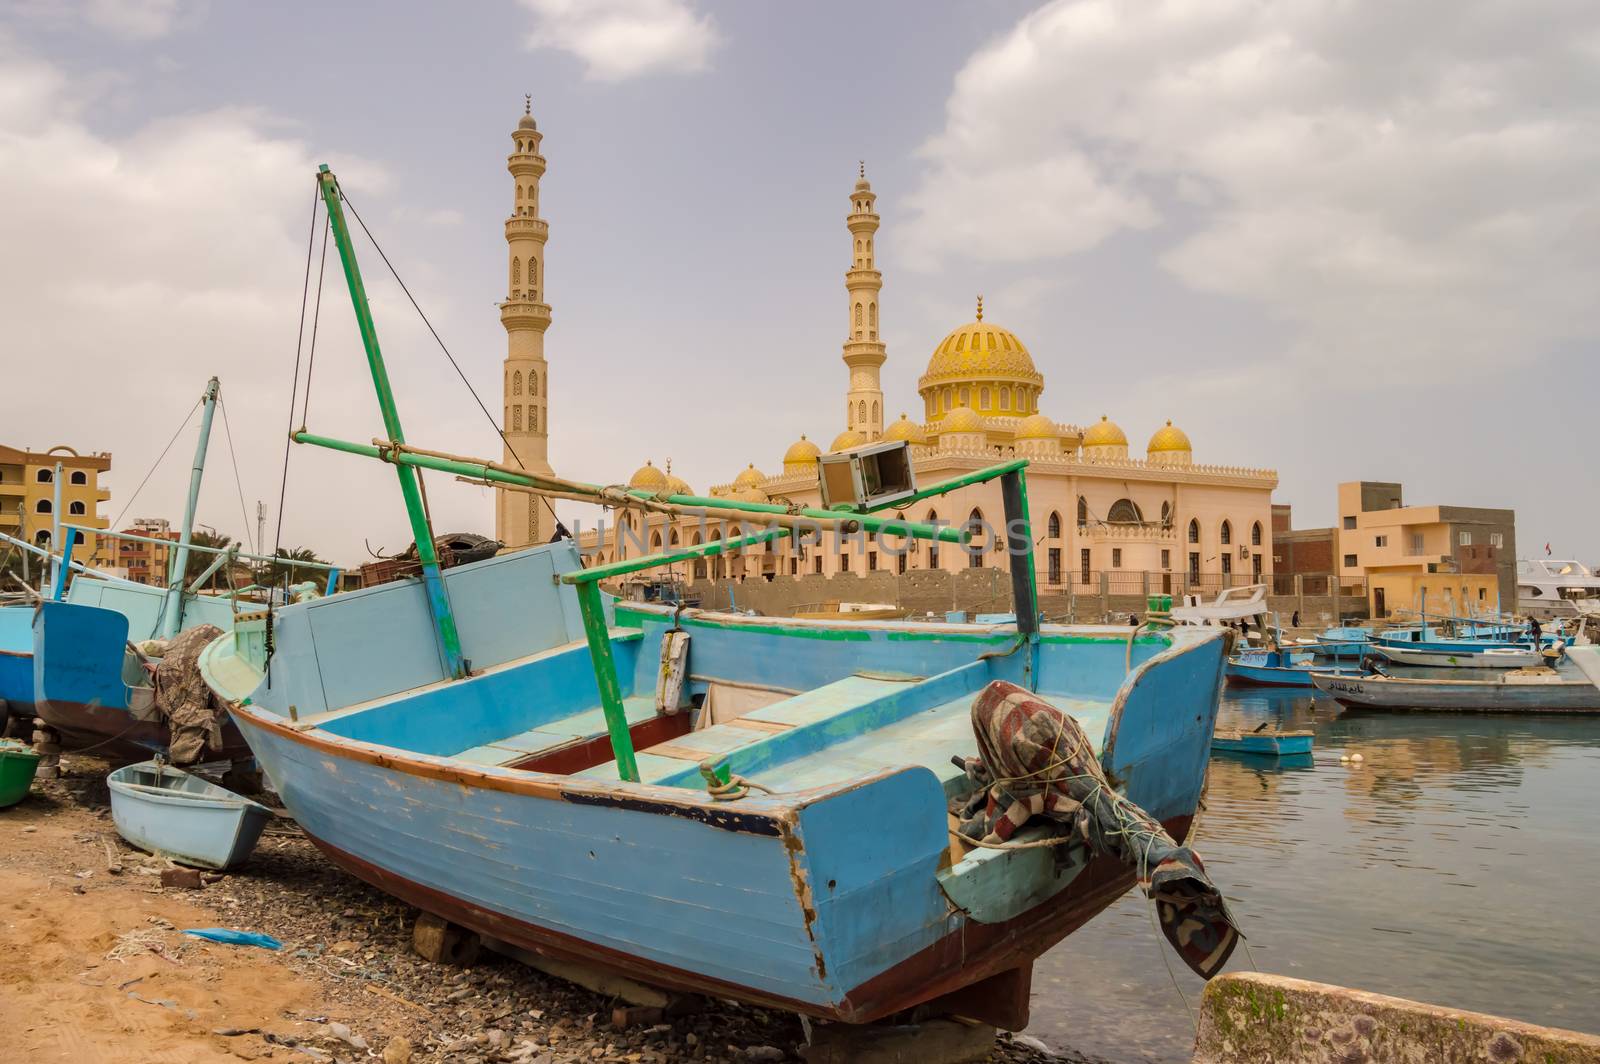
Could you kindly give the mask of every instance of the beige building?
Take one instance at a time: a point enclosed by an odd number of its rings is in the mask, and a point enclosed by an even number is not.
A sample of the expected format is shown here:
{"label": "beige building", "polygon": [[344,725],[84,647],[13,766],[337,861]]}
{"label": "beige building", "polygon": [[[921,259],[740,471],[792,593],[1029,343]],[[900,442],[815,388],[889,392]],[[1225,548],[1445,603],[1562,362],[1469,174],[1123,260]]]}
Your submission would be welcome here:
{"label": "beige building", "polygon": [[[846,407],[842,431],[821,433],[831,453],[878,440],[904,441],[911,447],[918,486],[925,486],[1017,456],[1026,457],[1030,513],[1040,591],[1136,593],[1246,583],[1271,571],[1271,494],[1278,481],[1274,470],[1197,464],[1189,437],[1169,421],[1152,432],[1143,452],[1131,451],[1127,433],[1105,415],[1083,429],[1042,412],[1046,381],[1021,337],[987,319],[980,296],[974,317],[934,344],[914,401],[890,424],[878,374],[888,355],[880,333],[881,274],[875,266],[876,198],[863,172],[851,192],[846,220],[851,258],[845,274],[847,329],[843,347]],[[895,537],[805,544],[785,541],[694,563],[685,576],[762,578],[817,573],[1008,567],[1008,556],[993,543],[980,554],[922,542],[909,549]],[[752,501],[820,502],[816,465],[823,445],[803,435],[778,458],[751,463],[710,494]],[[738,534],[734,524],[629,514],[624,527],[581,535],[581,547],[605,561]],[[920,503],[903,514],[910,519],[1004,527],[998,483],[988,483]],[[635,488],[688,494],[689,484],[648,460],[629,480]]]}
{"label": "beige building", "polygon": [[[81,455],[70,447],[58,446],[39,452],[0,445],[0,531],[47,548],[53,547],[53,530],[56,519],[56,466],[61,465],[60,522],[104,529],[109,521],[99,513],[99,505],[109,499],[109,489],[99,485],[99,477],[111,468],[110,452]],[[100,538],[92,533],[77,532],[74,547],[74,557],[88,565],[101,547]]]}
{"label": "beige building", "polygon": [[1444,612],[1515,608],[1516,559],[1514,510],[1470,507],[1403,505],[1400,483],[1357,481],[1338,485],[1340,523],[1334,530],[1338,568],[1342,582],[1365,579],[1372,616],[1382,617],[1399,608]]}

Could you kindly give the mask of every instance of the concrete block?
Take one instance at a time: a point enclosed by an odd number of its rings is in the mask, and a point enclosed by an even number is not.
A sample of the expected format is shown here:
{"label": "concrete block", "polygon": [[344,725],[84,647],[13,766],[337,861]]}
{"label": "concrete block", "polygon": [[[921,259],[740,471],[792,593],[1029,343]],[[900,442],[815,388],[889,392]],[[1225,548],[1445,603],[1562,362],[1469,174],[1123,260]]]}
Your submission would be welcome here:
{"label": "concrete block", "polygon": [[201,889],[203,882],[201,872],[195,869],[174,867],[162,870],[160,877],[160,882],[163,888],[188,889]]}
{"label": "concrete block", "polygon": [[1216,978],[1205,988],[1194,1064],[1230,1064],[1243,1060],[1287,1064],[1487,1064],[1600,1064],[1600,1037],[1329,985],[1258,973],[1236,973]]}

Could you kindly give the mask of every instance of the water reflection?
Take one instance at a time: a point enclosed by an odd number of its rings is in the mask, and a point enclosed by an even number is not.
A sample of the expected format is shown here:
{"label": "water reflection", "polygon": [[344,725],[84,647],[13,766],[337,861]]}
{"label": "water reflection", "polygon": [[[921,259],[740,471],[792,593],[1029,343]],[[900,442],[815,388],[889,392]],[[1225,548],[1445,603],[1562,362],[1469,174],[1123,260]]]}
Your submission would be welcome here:
{"label": "water reflection", "polygon": [[[1600,767],[1600,718],[1423,714],[1342,714],[1337,703],[1298,691],[1228,691],[1219,714],[1219,727],[1251,729],[1261,723],[1316,731],[1316,752],[1298,764],[1239,754],[1213,757],[1195,842],[1241,922],[1249,947],[1234,954],[1232,969],[1259,969],[1598,1032],[1600,1016],[1587,1006],[1600,996],[1600,929],[1575,902],[1600,875],[1600,808],[1590,799]],[[1197,1005],[1202,982],[1168,955],[1141,895],[1135,891],[1041,960],[1035,974],[1033,1035],[1120,1062],[1186,1062],[1194,1030],[1180,993]],[[1341,754],[1357,754],[1364,760],[1340,762]]]}

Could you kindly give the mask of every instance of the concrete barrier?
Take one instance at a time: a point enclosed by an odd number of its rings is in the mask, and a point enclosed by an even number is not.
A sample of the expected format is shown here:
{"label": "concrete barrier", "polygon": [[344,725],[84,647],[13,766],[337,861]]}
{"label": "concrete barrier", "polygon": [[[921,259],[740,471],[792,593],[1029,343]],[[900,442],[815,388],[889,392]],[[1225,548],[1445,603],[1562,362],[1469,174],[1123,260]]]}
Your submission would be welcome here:
{"label": "concrete barrier", "polygon": [[1545,1064],[1593,1064],[1600,1061],[1600,1037],[1329,985],[1258,973],[1239,973],[1215,978],[1205,989],[1194,1064],[1234,1064],[1245,1060],[1265,1064]]}

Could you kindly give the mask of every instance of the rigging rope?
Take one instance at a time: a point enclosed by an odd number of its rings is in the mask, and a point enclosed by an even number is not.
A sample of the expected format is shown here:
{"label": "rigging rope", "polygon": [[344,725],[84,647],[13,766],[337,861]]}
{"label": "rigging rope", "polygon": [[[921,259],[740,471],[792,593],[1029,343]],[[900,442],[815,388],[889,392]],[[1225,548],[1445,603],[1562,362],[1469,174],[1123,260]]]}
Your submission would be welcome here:
{"label": "rigging rope", "polygon": [[312,327],[309,346],[306,385],[300,420],[300,430],[305,431],[307,426],[316,348],[320,318],[320,304],[324,283],[328,238],[331,227],[331,218],[325,222],[320,260],[318,270],[318,283],[313,312]]}
{"label": "rigging rope", "polygon": [[242,483],[239,475],[236,454],[231,436],[231,432],[225,402],[220,395],[218,401],[221,408],[227,441],[233,468],[245,534],[251,553],[256,553],[253,537],[250,530],[250,524],[242,490]]}
{"label": "rigging rope", "polygon": [[[388,269],[421,318],[438,345],[476,402],[486,419],[501,439],[519,468],[526,471],[525,466],[500,425],[494,418],[412,294],[364,222],[359,213],[341,187],[340,192],[341,197]],[[559,519],[553,507],[547,499],[541,499],[552,518],[559,524]]]}
{"label": "rigging rope", "polygon": [[[281,547],[281,536],[291,444],[294,427],[294,413],[298,393],[299,371],[305,337],[305,314],[309,296],[309,282],[312,254],[315,244],[316,229],[315,224],[320,196],[320,187],[315,190],[308,234],[308,241],[299,324],[297,331],[297,344],[289,410],[288,429],[285,439],[279,501],[276,522],[273,555],[275,559]],[[268,595],[270,625],[271,594]],[[271,588],[270,569],[266,583]],[[267,676],[270,684],[270,668]]]}
{"label": "rigging rope", "polygon": [[188,411],[179,427],[167,444],[127,502],[109,526],[114,529],[120,525],[122,519],[148,481],[184,430],[195,412],[203,401],[203,397]]}

